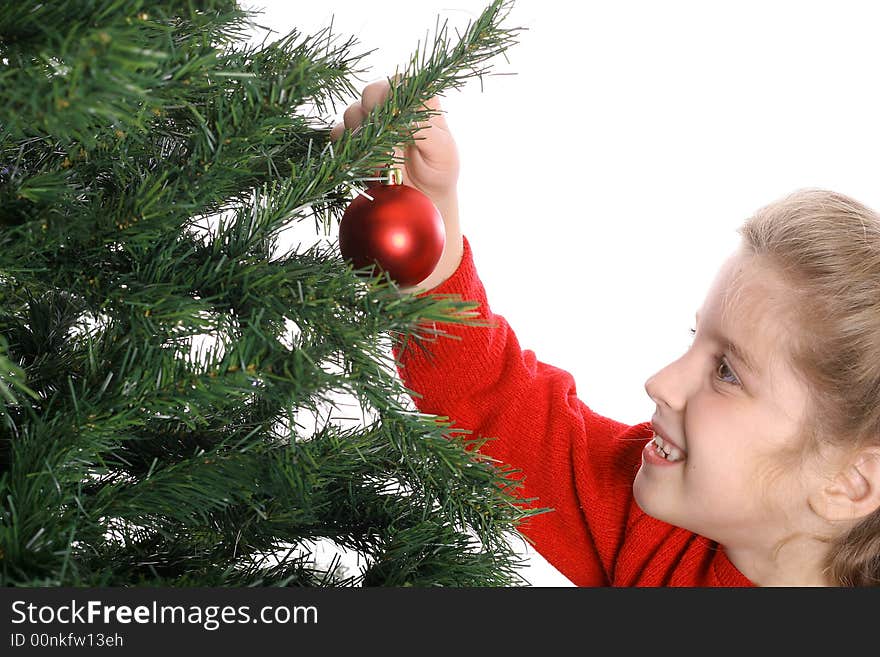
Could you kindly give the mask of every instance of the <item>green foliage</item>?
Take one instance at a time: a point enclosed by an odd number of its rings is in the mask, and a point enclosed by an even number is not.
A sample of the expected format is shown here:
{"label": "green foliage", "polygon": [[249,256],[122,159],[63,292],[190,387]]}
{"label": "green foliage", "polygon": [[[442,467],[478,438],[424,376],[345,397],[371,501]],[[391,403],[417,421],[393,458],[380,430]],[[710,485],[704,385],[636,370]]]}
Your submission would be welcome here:
{"label": "green foliage", "polygon": [[[518,560],[508,541],[516,524],[535,511],[516,498],[508,472],[478,455],[471,439],[451,431],[448,420],[414,413],[390,355],[390,340],[443,335],[443,323],[472,323],[473,304],[458,299],[404,296],[386,276],[364,277],[326,245],[279,253],[280,232],[306,219],[329,231],[357,186],[385,163],[393,146],[413,139],[411,125],[429,117],[424,100],[488,71],[484,63],[512,44],[516,31],[499,27],[509,5],[497,0],[452,44],[445,25],[411,62],[402,81],[357,134],[347,133],[330,149],[328,123],[318,117],[358,92],[351,81],[364,54],[351,55],[354,39],[339,45],[327,29],[312,37],[293,32],[273,42],[248,45],[249,15],[230,0],[71,0],[61,3],[23,0],[0,5],[0,384],[0,579],[5,586],[179,586],[506,585],[518,583]],[[355,427],[300,423],[303,413],[317,416],[342,393],[356,399],[365,418]],[[316,563],[307,546],[323,538],[365,557],[360,574]]]}

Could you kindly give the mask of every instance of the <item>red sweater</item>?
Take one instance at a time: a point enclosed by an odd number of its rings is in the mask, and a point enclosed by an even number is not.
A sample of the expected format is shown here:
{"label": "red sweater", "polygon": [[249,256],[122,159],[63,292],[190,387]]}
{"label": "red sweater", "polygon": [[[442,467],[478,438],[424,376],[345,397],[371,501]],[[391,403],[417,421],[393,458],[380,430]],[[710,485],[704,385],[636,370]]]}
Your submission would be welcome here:
{"label": "red sweater", "polygon": [[652,432],[648,421],[631,427],[597,414],[577,397],[574,378],[565,371],[538,361],[531,350],[523,351],[506,320],[490,310],[483,285],[477,275],[469,243],[465,237],[462,262],[452,277],[424,294],[455,294],[480,303],[479,316],[492,322],[492,327],[468,327],[445,324],[442,329],[462,339],[442,337],[429,345],[430,357],[412,345],[394,346],[400,375],[407,388],[421,396],[413,398],[419,411],[451,418],[456,426],[472,430],[474,435],[493,437],[480,451],[522,471],[525,480],[517,493],[525,498],[538,497],[537,507],[550,507],[554,510],[528,518],[519,528],[550,563],[577,586],[752,586],[751,582],[730,562],[718,543],[647,516],[634,501],[632,483],[641,462],[641,451]]}

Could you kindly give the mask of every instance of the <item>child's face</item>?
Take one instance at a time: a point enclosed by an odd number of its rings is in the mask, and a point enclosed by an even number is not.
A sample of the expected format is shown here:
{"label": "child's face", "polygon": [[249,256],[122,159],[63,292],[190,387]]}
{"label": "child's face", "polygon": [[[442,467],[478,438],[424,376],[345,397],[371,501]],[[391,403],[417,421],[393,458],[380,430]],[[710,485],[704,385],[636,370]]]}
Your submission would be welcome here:
{"label": "child's face", "polygon": [[[769,549],[778,540],[808,526],[807,493],[818,477],[809,462],[797,459],[800,424],[807,405],[807,390],[786,365],[784,337],[788,326],[778,310],[785,286],[775,273],[738,250],[721,267],[698,314],[695,339],[686,353],[650,378],[644,387],[657,406],[653,421],[655,428],[685,453],[679,461],[657,458],[653,441],[648,443],[634,485],[635,499],[646,513],[714,540],[728,548]],[[727,343],[732,342],[748,357],[756,370],[752,372]]]}

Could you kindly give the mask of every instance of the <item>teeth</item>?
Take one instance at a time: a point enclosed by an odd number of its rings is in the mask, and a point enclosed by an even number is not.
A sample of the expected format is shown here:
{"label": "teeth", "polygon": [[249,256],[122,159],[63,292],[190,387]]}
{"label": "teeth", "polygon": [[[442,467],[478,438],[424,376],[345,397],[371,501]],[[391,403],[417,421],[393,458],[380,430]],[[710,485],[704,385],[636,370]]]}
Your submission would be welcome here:
{"label": "teeth", "polygon": [[669,461],[678,461],[682,460],[684,455],[681,450],[674,446],[666,444],[660,436],[655,433],[652,438],[657,454]]}

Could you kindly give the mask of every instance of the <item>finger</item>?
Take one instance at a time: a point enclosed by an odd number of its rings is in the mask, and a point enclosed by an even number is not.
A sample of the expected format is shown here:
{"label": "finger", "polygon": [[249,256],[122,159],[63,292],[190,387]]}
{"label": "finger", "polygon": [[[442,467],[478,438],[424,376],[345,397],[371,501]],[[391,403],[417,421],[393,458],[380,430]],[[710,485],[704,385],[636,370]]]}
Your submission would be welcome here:
{"label": "finger", "polygon": [[378,105],[384,102],[390,90],[390,85],[387,79],[383,79],[369,84],[365,87],[362,94],[361,105],[366,115]]}
{"label": "finger", "polygon": [[352,130],[360,126],[366,115],[359,101],[355,101],[345,110],[343,118],[345,127],[347,129]]}
{"label": "finger", "polygon": [[[383,79],[371,83],[365,87],[362,94],[361,105],[366,115],[378,105],[384,102],[390,90],[390,83],[388,79]],[[424,103],[423,108],[439,113],[431,116],[429,121],[417,123],[419,128],[427,127],[433,125],[445,130],[449,131],[445,116],[442,112],[441,102],[439,96],[434,96]],[[393,81],[397,83],[402,79],[402,75],[398,74]]]}
{"label": "finger", "polygon": [[331,141],[335,141],[341,136],[345,129],[345,123],[339,122],[332,128],[330,132],[329,137]]}
{"label": "finger", "polygon": [[[399,84],[403,78],[403,74],[397,74],[390,79],[387,78],[370,83],[364,89],[362,94],[361,105],[365,114],[369,114],[375,107],[385,101],[391,89],[391,84]],[[432,111],[432,116],[427,120],[416,124],[417,129],[435,126],[448,132],[449,128],[444,113],[443,113],[439,96],[434,96],[425,102],[421,109],[427,109]]]}

